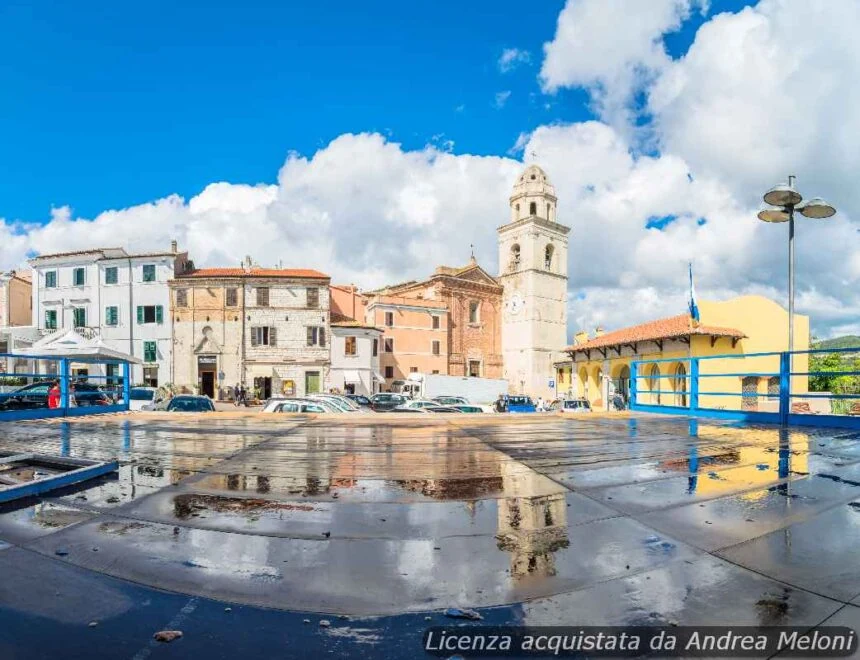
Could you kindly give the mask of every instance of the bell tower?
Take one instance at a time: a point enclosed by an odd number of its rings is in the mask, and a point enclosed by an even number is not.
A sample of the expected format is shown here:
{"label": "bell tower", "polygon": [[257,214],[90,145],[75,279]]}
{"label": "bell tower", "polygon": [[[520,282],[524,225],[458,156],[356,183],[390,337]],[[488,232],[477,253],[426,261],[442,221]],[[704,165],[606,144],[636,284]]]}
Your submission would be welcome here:
{"label": "bell tower", "polygon": [[510,201],[510,221],[498,228],[499,262],[499,282],[504,286],[503,299],[502,347],[504,365],[504,377],[508,380],[509,392],[528,394],[534,397],[554,398],[555,390],[548,385],[555,376],[552,364],[554,356],[566,346],[568,235],[571,229],[557,222],[557,201],[555,190],[544,171],[533,163],[515,181]]}

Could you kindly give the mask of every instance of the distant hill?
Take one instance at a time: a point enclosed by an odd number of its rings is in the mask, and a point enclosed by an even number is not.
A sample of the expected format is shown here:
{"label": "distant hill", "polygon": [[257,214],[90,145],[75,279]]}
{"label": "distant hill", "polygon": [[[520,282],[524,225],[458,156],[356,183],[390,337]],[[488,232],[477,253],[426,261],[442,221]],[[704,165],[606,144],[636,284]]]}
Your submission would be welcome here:
{"label": "distant hill", "polygon": [[860,336],[852,335],[847,335],[830,339],[813,342],[813,347],[827,349],[849,348],[860,347]]}

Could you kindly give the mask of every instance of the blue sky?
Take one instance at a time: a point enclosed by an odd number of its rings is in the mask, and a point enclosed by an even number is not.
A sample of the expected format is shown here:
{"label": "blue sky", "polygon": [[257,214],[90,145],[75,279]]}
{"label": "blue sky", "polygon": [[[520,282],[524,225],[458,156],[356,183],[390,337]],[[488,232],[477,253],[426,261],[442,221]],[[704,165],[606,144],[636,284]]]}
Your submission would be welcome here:
{"label": "blue sky", "polygon": [[[309,155],[343,132],[379,131],[410,149],[451,140],[457,153],[505,155],[521,133],[549,123],[578,121],[592,117],[585,90],[563,89],[553,96],[542,95],[537,78],[543,43],[552,39],[562,0],[528,3],[493,0],[414,2],[379,0],[363,3],[339,0],[325,3],[248,1],[247,2],[8,2],[0,4],[0,218],[45,222],[52,206],[70,205],[78,216],[93,217],[104,209],[127,207],[176,193],[189,198],[213,181],[272,182],[290,149]],[[681,31],[664,37],[670,55],[685,53],[704,18],[695,13]],[[529,50],[532,62],[502,74],[496,63],[504,48]],[[709,13],[737,9],[743,2],[713,2]],[[503,108],[494,107],[497,92],[511,91]]]}

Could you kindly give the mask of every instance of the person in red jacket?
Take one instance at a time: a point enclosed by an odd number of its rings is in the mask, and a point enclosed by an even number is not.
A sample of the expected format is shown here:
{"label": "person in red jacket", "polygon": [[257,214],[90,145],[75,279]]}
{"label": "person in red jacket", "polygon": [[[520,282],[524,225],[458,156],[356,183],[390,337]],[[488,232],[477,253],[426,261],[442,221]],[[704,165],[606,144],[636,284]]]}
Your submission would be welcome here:
{"label": "person in red jacket", "polygon": [[59,383],[58,381],[55,381],[49,390],[47,403],[49,409],[55,409],[60,407],[60,401],[61,395]]}

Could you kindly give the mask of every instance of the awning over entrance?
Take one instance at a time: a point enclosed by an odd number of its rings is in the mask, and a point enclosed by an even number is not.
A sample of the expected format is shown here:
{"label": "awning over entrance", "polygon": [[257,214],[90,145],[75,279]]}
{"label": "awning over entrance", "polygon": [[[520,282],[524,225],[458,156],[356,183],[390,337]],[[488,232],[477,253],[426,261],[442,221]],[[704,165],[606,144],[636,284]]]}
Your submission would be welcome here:
{"label": "awning over entrance", "polygon": [[358,371],[352,370],[344,370],[343,375],[344,379],[344,383],[360,383],[361,381]]}
{"label": "awning over entrance", "polygon": [[99,339],[87,339],[73,330],[69,330],[64,333],[57,333],[48,336],[37,342],[30,347],[16,350],[17,354],[29,356],[36,358],[64,358],[95,361],[113,360],[139,364],[143,364],[141,360],[129,354],[108,347]]}
{"label": "awning over entrance", "polygon": [[380,382],[384,382],[385,381],[385,377],[381,374],[378,372],[373,372],[372,377],[376,380]]}

